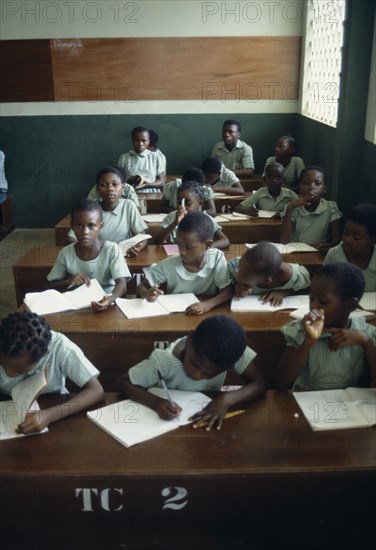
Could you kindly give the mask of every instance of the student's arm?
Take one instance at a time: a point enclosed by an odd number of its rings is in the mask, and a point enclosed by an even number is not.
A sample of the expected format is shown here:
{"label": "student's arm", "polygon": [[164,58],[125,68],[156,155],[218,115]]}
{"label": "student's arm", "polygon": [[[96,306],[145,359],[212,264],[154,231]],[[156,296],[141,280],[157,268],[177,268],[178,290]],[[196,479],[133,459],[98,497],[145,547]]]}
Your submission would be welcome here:
{"label": "student's arm", "polygon": [[132,247],[127,250],[126,257],[137,257],[140,252],[148,246],[148,244],[149,240],[147,239],[138,243]]}
{"label": "student's arm", "polygon": [[83,284],[90,285],[90,278],[86,274],[79,272],[81,273],[76,274],[72,276],[71,275],[64,279],[48,281],[46,288],[51,289],[55,289],[61,291],[69,290],[69,287],[77,287]]}
{"label": "student's arm", "polygon": [[201,315],[209,311],[215,307],[223,303],[228,301],[232,298],[233,294],[233,288],[231,284],[222,290],[217,294],[211,298],[203,301],[195,303],[189,306],[188,307],[185,312],[188,315]]}
{"label": "student's arm", "polygon": [[160,212],[163,213],[168,213],[174,210],[174,208],[170,206],[169,201],[169,200],[164,197],[162,197],[160,204]]}
{"label": "student's arm", "polygon": [[257,193],[253,195],[252,195],[243,201],[234,208],[234,212],[236,212],[254,217],[258,217],[258,207],[257,209],[258,201],[258,195]]}
{"label": "student's arm", "polygon": [[146,406],[155,411],[162,419],[171,420],[179,416],[182,409],[175,402],[172,406],[169,401],[154,395],[141,386],[136,385],[131,382],[128,371],[118,379],[118,386],[121,392],[125,394],[127,398],[131,399],[136,402]]}
{"label": "student's arm", "polygon": [[324,325],[324,314],[323,310],[311,310],[308,314],[303,317],[302,324],[306,335],[304,340],[300,346],[296,348],[288,346],[284,352],[280,362],[277,368],[276,378],[277,388],[282,389],[289,387],[298,375],[306,360],[312,348],[322,333]]}
{"label": "student's arm", "polygon": [[101,385],[95,376],[93,377],[83,386],[81,391],[62,404],[38,411],[30,412],[26,415],[25,421],[18,426],[18,432],[26,434],[39,432],[51,423],[79,412],[103,400],[104,393]]}
{"label": "student's arm", "polygon": [[271,306],[276,307],[274,306],[279,306],[283,304],[283,299],[288,296],[292,294],[292,290],[269,290],[271,291],[267,292],[259,297],[259,299],[262,303],[267,304],[269,301]]}
{"label": "student's arm", "polygon": [[220,396],[214,399],[201,411],[193,416],[192,419],[194,422],[193,427],[197,428],[205,424],[205,429],[208,431],[216,425],[217,429],[220,430],[226,413],[232,407],[240,403],[249,402],[261,397],[266,392],[266,385],[262,376],[252,362],[244,370],[241,376],[246,383],[241,389],[233,391],[222,392]]}
{"label": "student's arm", "polygon": [[213,239],[213,247],[219,249],[225,249],[229,247],[230,246],[230,242],[228,238],[223,232],[218,230],[214,234]]}
{"label": "student's arm", "polygon": [[209,215],[214,218],[216,215],[216,209],[214,201],[211,199],[209,199],[205,201],[203,205],[203,211],[204,211]]}
{"label": "student's arm", "polygon": [[115,302],[116,298],[120,298],[126,294],[127,287],[126,278],[122,277],[115,280],[115,287],[110,296],[105,296],[98,302],[91,302],[92,309],[96,312],[100,312],[106,310],[111,304]]}
{"label": "student's arm", "polygon": [[253,176],[254,170],[253,168],[242,168],[244,169],[235,170],[234,172],[237,177],[241,179],[250,178]]}
{"label": "student's arm", "polygon": [[217,186],[213,188],[214,192],[223,193],[227,194],[228,195],[240,195],[244,194],[244,189],[239,180],[230,187],[221,186]]}
{"label": "student's arm", "polygon": [[331,351],[335,352],[341,347],[357,345],[361,346],[372,378],[372,386],[376,386],[376,348],[371,339],[366,333],[358,330],[330,328],[326,331],[332,334],[328,341],[328,346]]}
{"label": "student's arm", "polygon": [[187,212],[185,208],[181,206],[179,206],[174,220],[166,227],[161,229],[157,234],[154,239],[154,241],[157,245],[161,245],[167,242],[169,242],[169,238],[173,230],[176,229],[180,222],[185,216]]}
{"label": "student's arm", "polygon": [[333,221],[329,223],[330,242],[326,243],[319,243],[318,249],[321,254],[325,254],[329,249],[337,245],[341,240],[341,227],[339,219]]}
{"label": "student's arm", "polygon": [[153,302],[157,300],[160,295],[164,294],[164,292],[156,285],[151,286],[148,280],[146,278],[145,280],[141,282],[141,284],[137,287],[136,292],[138,297],[145,299],[150,302]]}

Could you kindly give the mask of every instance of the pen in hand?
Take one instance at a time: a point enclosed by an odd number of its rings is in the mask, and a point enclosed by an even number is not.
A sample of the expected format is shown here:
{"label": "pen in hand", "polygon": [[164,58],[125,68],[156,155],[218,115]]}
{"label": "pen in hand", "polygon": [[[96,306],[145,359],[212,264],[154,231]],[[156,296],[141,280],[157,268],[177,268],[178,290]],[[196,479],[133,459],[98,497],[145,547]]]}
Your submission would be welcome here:
{"label": "pen in hand", "polygon": [[159,380],[164,390],[165,390],[167,399],[172,407],[176,407],[175,406],[174,402],[173,402],[170,394],[165,381],[162,376],[160,371],[157,367],[157,372]]}

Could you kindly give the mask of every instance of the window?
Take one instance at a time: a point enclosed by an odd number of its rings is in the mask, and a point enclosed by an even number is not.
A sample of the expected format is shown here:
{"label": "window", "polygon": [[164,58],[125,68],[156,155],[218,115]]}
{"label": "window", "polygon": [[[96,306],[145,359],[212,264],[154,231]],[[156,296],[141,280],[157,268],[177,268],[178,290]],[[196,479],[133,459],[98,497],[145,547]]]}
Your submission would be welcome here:
{"label": "window", "polygon": [[303,76],[302,89],[301,113],[306,116],[330,126],[337,127],[338,103],[340,92],[341,63],[342,57],[343,36],[346,0],[308,0],[307,4],[305,33],[304,40]]}

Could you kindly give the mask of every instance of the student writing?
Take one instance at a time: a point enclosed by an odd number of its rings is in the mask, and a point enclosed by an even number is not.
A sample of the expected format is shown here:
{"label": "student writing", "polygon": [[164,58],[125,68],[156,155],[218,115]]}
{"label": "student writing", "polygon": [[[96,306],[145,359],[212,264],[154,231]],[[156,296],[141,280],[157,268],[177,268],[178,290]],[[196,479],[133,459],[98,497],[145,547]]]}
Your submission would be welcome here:
{"label": "student writing", "polygon": [[223,392],[192,418],[195,422],[194,428],[206,423],[208,431],[215,426],[220,430],[225,415],[228,409],[240,403],[251,401],[265,394],[265,382],[253,363],[256,353],[248,347],[244,329],[234,320],[227,316],[215,315],[203,320],[191,335],[177,340],[164,350],[155,349],[150,357],[132,368],[119,379],[118,384],[121,391],[128,397],[153,409],[165,420],[171,420],[177,417],[181,411],[179,406],[146,391],[150,387],[159,384],[158,369],[168,388],[195,391],[209,391],[220,390],[225,380],[227,372],[232,369],[244,379],[245,385],[239,390]]}
{"label": "student writing", "polygon": [[103,399],[103,389],[97,378],[99,372],[84,355],[80,349],[64,335],[51,330],[45,319],[33,313],[25,312],[15,312],[0,322],[0,392],[8,396],[15,385],[47,368],[47,384],[42,393],[52,393],[69,394],[64,384],[67,377],[80,387],[81,391],[60,405],[37,411],[29,412],[24,421],[18,427],[18,432],[27,434],[41,431],[52,422],[74,414],[99,402]]}
{"label": "student writing", "polygon": [[234,211],[255,217],[258,217],[258,209],[277,212],[273,217],[280,218],[280,214],[289,202],[299,199],[296,193],[290,189],[283,187],[284,181],[284,170],[282,165],[278,163],[271,163],[266,166],[265,171],[265,180],[266,186],[260,188],[249,197],[236,206]]}
{"label": "student writing", "polygon": [[283,388],[293,385],[294,390],[307,390],[334,389],[365,385],[367,377],[375,387],[376,381],[376,328],[366,323],[364,318],[350,318],[350,313],[356,309],[364,291],[364,277],[360,269],[349,263],[338,262],[322,266],[313,277],[310,293],[310,311],[302,320],[292,321],[282,328],[287,346],[277,370],[278,385]]}
{"label": "student writing", "polygon": [[264,303],[270,302],[272,306],[276,306],[281,305],[285,297],[298,291],[308,288],[310,285],[310,276],[308,271],[305,267],[298,264],[293,264],[282,261],[282,256],[275,246],[270,243],[263,242],[246,251],[242,257],[238,257],[229,261],[229,271],[233,281],[235,294],[238,298],[242,298],[252,293],[260,296],[260,300]]}
{"label": "student writing", "polygon": [[179,256],[172,256],[150,267],[148,273],[148,280],[143,281],[137,288],[137,292],[140,297],[152,302],[156,300],[163,291],[158,287],[166,282],[168,294],[174,294],[190,292],[201,295],[207,295],[211,297],[188,307],[185,314],[200,315],[229,300],[232,295],[231,282],[223,252],[212,247],[213,243],[213,223],[210,217],[202,212],[195,212],[186,215],[178,225],[176,239],[179,249]]}
{"label": "student writing", "polygon": [[244,190],[238,178],[232,171],[225,167],[217,157],[212,156],[205,159],[202,163],[201,167],[204,177],[205,184],[211,186],[214,192],[223,193],[230,195],[244,195]]}
{"label": "student writing", "polygon": [[107,293],[100,302],[92,302],[92,309],[98,312],[107,309],[116,298],[123,296],[126,292],[126,282],[132,278],[119,245],[109,241],[104,241],[99,238],[103,225],[103,210],[98,202],[86,199],[75,203],[72,209],[71,218],[71,226],[74,232],[77,242],[64,247],[59,253],[52,269],[48,275],[49,287],[59,290],[82,284],[89,285],[92,278],[97,279]]}
{"label": "student writing", "polygon": [[[192,181],[188,181],[183,183],[178,189],[178,209],[168,214],[163,221],[161,231],[155,237],[155,243],[160,245],[166,242],[176,243],[176,234],[177,228],[181,220],[189,213],[201,211],[204,203],[203,187],[198,182]],[[230,241],[222,231],[221,225],[220,227],[213,218],[213,248],[224,249],[230,246]]]}

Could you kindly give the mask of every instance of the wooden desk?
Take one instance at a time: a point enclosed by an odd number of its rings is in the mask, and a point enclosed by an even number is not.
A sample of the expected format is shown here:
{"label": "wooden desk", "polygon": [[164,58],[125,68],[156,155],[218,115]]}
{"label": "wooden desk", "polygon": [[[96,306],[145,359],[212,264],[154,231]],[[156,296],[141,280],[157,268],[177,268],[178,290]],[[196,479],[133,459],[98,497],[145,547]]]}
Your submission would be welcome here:
{"label": "wooden desk", "polygon": [[[45,287],[47,275],[54,264],[57,254],[62,247],[57,247],[53,245],[43,246],[38,244],[29,250],[26,255],[17,262],[13,267],[13,272],[17,302],[18,306],[22,304],[24,297],[27,292],[34,292],[41,291]],[[160,261],[167,257],[162,246],[150,245],[139,254],[137,258],[128,258],[127,261],[131,274],[140,274],[144,268]],[[317,253],[294,253],[283,255],[285,261],[292,263],[299,263],[306,266],[312,275],[322,264],[324,258]],[[243,254],[246,247],[242,244],[232,244],[229,248],[224,251],[227,260]],[[128,294],[134,294],[138,283],[137,277],[128,283]]]}
{"label": "wooden desk", "polygon": [[[374,518],[376,437],[373,428],[319,432],[312,432],[290,393],[269,391],[267,396],[247,406],[247,412],[225,422],[221,431],[206,432],[186,426],[127,450],[88,419],[84,412],[51,424],[48,434],[1,442],[2,540],[7,548],[23,548],[26,541],[38,541],[30,545],[43,550],[89,549],[94,550],[128,548],[134,550],[214,549],[219,550],[269,550],[275,548],[284,550],[351,549],[368,548],[374,536]],[[43,396],[38,400],[42,408],[59,402],[59,397]],[[103,405],[113,403],[121,397],[117,394],[107,394]]]}

